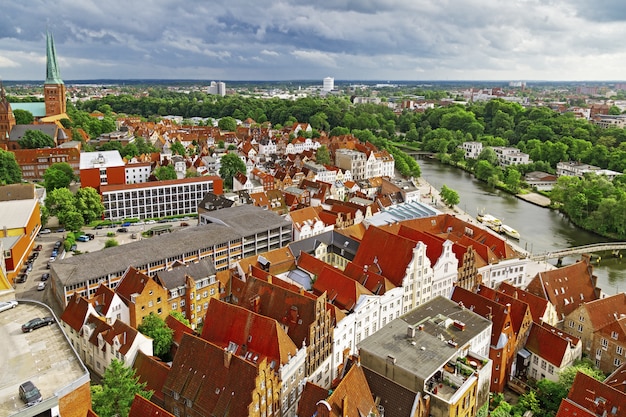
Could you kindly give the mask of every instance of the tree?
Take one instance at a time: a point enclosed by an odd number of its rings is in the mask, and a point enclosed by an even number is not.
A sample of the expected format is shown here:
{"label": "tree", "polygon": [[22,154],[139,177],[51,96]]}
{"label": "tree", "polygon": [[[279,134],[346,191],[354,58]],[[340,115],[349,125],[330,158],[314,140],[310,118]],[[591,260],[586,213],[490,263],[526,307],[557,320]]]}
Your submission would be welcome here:
{"label": "tree", "polygon": [[483,160],[488,162],[493,166],[497,165],[498,160],[497,155],[494,150],[490,147],[485,147],[481,152],[477,158],[479,161],[483,161]]}
{"label": "tree", "polygon": [[316,163],[326,165],[331,164],[330,154],[328,149],[325,145],[321,145],[316,151]]}
{"label": "tree", "polygon": [[228,153],[221,158],[221,165],[219,170],[219,174],[224,181],[225,188],[232,189],[233,185],[233,177],[238,173],[246,173],[246,167],[244,163],[239,156],[235,153]]}
{"label": "tree", "polygon": [[564,369],[564,370],[559,373],[559,383],[562,384],[569,392],[569,390],[573,384],[574,379],[577,373],[581,372],[597,380],[602,381],[605,379],[605,375],[598,369],[594,366],[592,362],[583,359],[575,361],[573,365]]}
{"label": "tree", "polygon": [[159,180],[168,180],[177,179],[177,175],[175,170],[173,166],[171,165],[164,165],[166,166],[161,166],[155,169],[154,172],[154,176]]}
{"label": "tree", "polygon": [[191,325],[189,321],[181,312],[177,311],[171,311],[170,314],[172,316],[179,321],[186,325],[190,327]]}
{"label": "tree", "polygon": [[80,231],[84,224],[84,220],[82,215],[83,214],[79,213],[75,208],[70,211],[62,212],[57,215],[59,222],[65,226],[69,230],[75,232]]}
{"label": "tree", "polygon": [[173,342],[173,330],[167,326],[163,319],[153,313],[151,313],[144,317],[141,324],[138,326],[137,330],[143,334],[153,339],[153,351],[155,355],[166,360],[170,352],[170,349]]}
{"label": "tree", "polygon": [[104,211],[104,207],[100,195],[97,190],[91,187],[86,187],[84,188],[80,188],[76,193],[75,197],[77,210],[82,216],[86,225],[93,221],[102,217]]}
{"label": "tree", "polygon": [[0,185],[4,185],[17,183],[21,182],[22,177],[22,173],[20,168],[15,158],[14,153],[0,149]]}
{"label": "tree", "polygon": [[237,123],[235,119],[233,117],[227,116],[228,117],[223,117],[219,120],[218,125],[219,129],[225,131],[233,132],[235,131],[237,127]]}
{"label": "tree", "polygon": [[13,112],[15,119],[15,123],[18,125],[22,125],[31,124],[34,122],[34,118],[33,114],[29,111],[20,109],[14,109]]}
{"label": "tree", "polygon": [[505,182],[508,188],[511,192],[516,193],[519,191],[521,180],[521,173],[513,168],[508,168],[507,171]]}
{"label": "tree", "polygon": [[184,156],[186,155],[186,151],[184,146],[181,142],[177,141],[176,141],[171,145],[170,150],[171,150],[173,154]]}
{"label": "tree", "polygon": [[108,239],[105,241],[104,248],[106,248],[115,247],[119,245],[119,243],[116,239],[110,238],[112,239]]}
{"label": "tree", "polygon": [[135,396],[137,394],[149,400],[153,396],[153,391],[145,390],[146,383],[140,383],[135,370],[129,367],[125,367],[121,361],[114,358],[105,371],[101,385],[92,385],[91,391],[92,397],[92,409],[101,417],[127,417],[132,403]]}
{"label": "tree", "polygon": [[452,207],[460,202],[460,198],[458,193],[454,190],[449,188],[444,184],[442,187],[440,194],[441,198],[444,203],[450,207]]}
{"label": "tree", "polygon": [[53,138],[39,130],[26,130],[22,138],[18,140],[19,146],[23,149],[33,149],[49,147],[55,147],[56,145]]}
{"label": "tree", "polygon": [[48,193],[46,197],[45,204],[51,216],[56,216],[60,219],[66,212],[75,211],[75,200],[74,196],[70,190],[66,188],[57,188]]}
{"label": "tree", "polygon": [[537,389],[536,394],[541,406],[541,410],[545,413],[544,415],[554,416],[558,410],[562,399],[566,397],[569,391],[565,389],[562,384],[545,379],[542,379],[537,382]]}
{"label": "tree", "polygon": [[74,179],[74,174],[73,169],[67,162],[53,163],[44,173],[44,185],[47,191],[50,192],[59,188],[67,188]]}

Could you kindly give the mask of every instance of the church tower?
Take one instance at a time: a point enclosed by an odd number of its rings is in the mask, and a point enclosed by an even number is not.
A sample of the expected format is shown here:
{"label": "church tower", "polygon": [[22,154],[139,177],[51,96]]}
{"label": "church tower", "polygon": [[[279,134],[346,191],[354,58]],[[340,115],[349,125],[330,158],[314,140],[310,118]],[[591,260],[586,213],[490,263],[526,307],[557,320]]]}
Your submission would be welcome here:
{"label": "church tower", "polygon": [[6,144],[8,141],[9,135],[13,127],[16,124],[14,115],[11,106],[6,97],[5,91],[2,83],[0,80],[0,143]]}
{"label": "church tower", "polygon": [[46,55],[47,59],[46,78],[44,86],[44,90],[46,117],[62,114],[66,112],[66,89],[64,83],[61,79],[57,62],[54,41],[51,33],[48,32],[46,37],[47,43]]}

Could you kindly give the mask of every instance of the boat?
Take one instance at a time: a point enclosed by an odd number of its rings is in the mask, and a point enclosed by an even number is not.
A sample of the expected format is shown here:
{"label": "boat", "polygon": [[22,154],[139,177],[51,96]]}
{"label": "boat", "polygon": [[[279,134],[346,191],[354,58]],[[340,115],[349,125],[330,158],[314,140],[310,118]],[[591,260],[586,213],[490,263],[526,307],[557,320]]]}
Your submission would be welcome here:
{"label": "boat", "polygon": [[502,224],[501,220],[489,214],[478,214],[477,216],[477,220],[496,232],[500,232],[500,231]]}
{"label": "boat", "polygon": [[503,233],[512,238],[515,239],[520,240],[520,233],[508,225],[502,224],[500,228],[501,233]]}

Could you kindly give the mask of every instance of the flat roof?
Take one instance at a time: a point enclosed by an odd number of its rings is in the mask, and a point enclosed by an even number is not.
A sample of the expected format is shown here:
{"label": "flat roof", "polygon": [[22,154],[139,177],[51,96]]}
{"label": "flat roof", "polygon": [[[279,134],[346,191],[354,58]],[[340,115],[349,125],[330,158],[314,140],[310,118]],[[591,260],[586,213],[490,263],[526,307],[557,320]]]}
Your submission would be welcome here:
{"label": "flat roof", "polygon": [[[358,348],[384,360],[389,356],[393,356],[396,361],[396,366],[400,367],[424,380],[426,380],[471,340],[492,325],[490,321],[475,313],[442,296],[438,296],[388,324],[372,335],[363,340],[358,346]],[[412,325],[415,329],[415,337],[408,337],[408,327]],[[452,324],[455,320],[465,324],[463,331]],[[454,340],[458,346],[454,347],[448,344],[448,340]],[[419,325],[423,325],[422,330],[417,329]]]}
{"label": "flat roof", "polygon": [[388,207],[382,210],[365,220],[365,222],[371,225],[380,226],[406,220],[417,219],[427,217],[433,217],[441,214],[441,212],[430,206],[417,201],[411,201],[398,204]]}
{"label": "flat roof", "polygon": [[18,395],[19,385],[30,380],[40,391],[43,397],[43,401],[52,405],[58,405],[58,398],[63,396],[90,380],[89,374],[57,323],[26,333],[21,332],[21,325],[34,318],[54,316],[51,310],[42,304],[21,302],[17,307],[0,313],[0,337],[3,342],[3,354],[0,360],[0,415],[6,416],[14,414],[26,407]]}
{"label": "flat roof", "polygon": [[255,233],[265,232],[266,230],[279,227],[292,227],[292,223],[273,212],[256,206],[246,204],[208,212],[198,215],[210,223],[221,223],[227,225],[238,232],[243,236],[248,236]]}
{"label": "flat roof", "polygon": [[83,152],[80,155],[80,169],[87,169],[99,167],[113,167],[126,166],[118,150],[111,151]]}
{"label": "flat roof", "polygon": [[38,200],[34,199],[0,201],[0,228],[7,227],[8,229],[26,227],[27,224],[32,214],[36,204],[38,204]]}

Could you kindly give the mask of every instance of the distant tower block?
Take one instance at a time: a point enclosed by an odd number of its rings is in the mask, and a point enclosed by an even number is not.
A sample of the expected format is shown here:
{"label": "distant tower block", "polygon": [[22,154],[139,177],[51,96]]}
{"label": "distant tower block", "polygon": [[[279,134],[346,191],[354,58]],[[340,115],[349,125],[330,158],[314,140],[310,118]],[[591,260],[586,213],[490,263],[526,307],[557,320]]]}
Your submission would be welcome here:
{"label": "distant tower block", "polygon": [[226,86],[224,82],[218,82],[212,81],[207,91],[208,94],[215,95],[225,96],[226,92]]}
{"label": "distant tower block", "polygon": [[330,77],[327,77],[323,79],[323,89],[321,89],[325,92],[329,92],[333,90],[334,90],[334,78]]}
{"label": "distant tower block", "polygon": [[46,117],[62,114],[66,113],[66,88],[61,78],[57,62],[54,42],[51,32],[46,34],[47,43],[46,54],[47,61],[46,74],[46,79],[44,85],[44,90]]}

